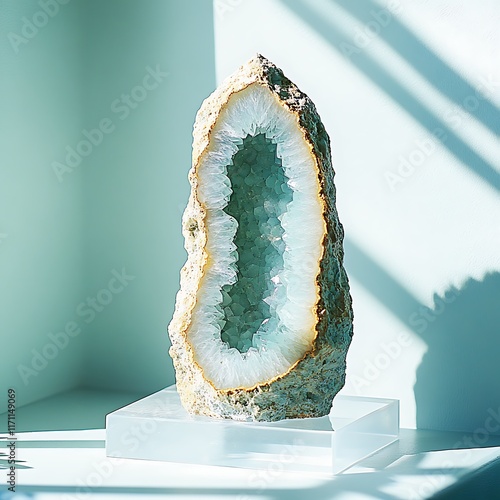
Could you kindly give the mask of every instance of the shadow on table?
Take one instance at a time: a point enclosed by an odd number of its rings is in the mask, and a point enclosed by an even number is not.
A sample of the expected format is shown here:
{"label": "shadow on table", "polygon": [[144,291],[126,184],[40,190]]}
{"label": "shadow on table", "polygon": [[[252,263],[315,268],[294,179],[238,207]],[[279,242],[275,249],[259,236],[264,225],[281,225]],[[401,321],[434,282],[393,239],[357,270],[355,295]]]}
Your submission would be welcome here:
{"label": "shadow on table", "polygon": [[[84,477],[76,480],[77,486],[60,486],[48,485],[18,486],[18,491],[36,499],[37,494],[58,494],[78,498],[82,495],[94,494],[109,495],[138,495],[151,496],[174,495],[178,497],[206,496],[218,498],[237,498],[241,500],[264,498],[271,500],[302,500],[306,498],[325,500],[351,494],[364,495],[368,498],[375,498],[383,500],[394,500],[402,498],[427,498],[426,493],[443,488],[443,474],[454,480],[461,475],[459,494],[451,483],[450,490],[454,496],[443,496],[438,498],[467,498],[460,495],[460,491],[474,491],[466,486],[470,483],[463,476],[475,467],[468,458],[468,450],[455,450],[455,455],[450,459],[440,455],[426,453],[430,451],[449,450],[456,438],[457,433],[446,433],[434,431],[417,431],[403,429],[400,442],[394,443],[373,457],[369,457],[358,464],[360,472],[349,474],[345,473],[329,478],[322,476],[304,475],[304,480],[310,478],[311,486],[295,488],[274,487],[278,480],[282,485],[286,477],[296,477],[297,473],[286,473],[280,470],[278,462],[271,464],[268,470],[254,470],[246,477],[244,484],[238,487],[192,487],[104,486],[88,487]],[[124,462],[103,458],[97,461],[101,470],[112,471],[117,467],[127,467],[132,474],[135,469],[140,478],[142,467],[136,468],[134,462],[144,467],[144,461],[128,460]],[[499,460],[487,467],[486,476],[490,479],[489,486],[498,484],[500,464]],[[228,482],[233,482],[230,475],[238,469],[213,467],[213,476],[227,476]],[[158,468],[155,474],[168,474],[168,464],[152,461],[148,467]],[[186,477],[196,478],[201,466],[186,464]],[[95,479],[96,473],[92,467],[92,483]],[[109,466],[104,465],[107,460],[111,460]],[[57,448],[59,443],[53,443],[53,447]],[[439,495],[445,495],[447,489]]]}
{"label": "shadow on table", "polygon": [[[275,474],[267,483],[261,479],[256,481],[257,487],[228,488],[192,487],[187,488],[171,487],[95,487],[41,486],[19,487],[19,491],[35,498],[37,494],[56,494],[83,495],[93,494],[110,495],[140,495],[157,496],[170,495],[192,497],[205,495],[217,498],[237,498],[243,500],[254,498],[265,498],[269,500],[302,500],[309,498],[316,500],[326,500],[353,494],[384,500],[394,500],[402,498],[428,498],[428,494],[439,489],[442,484],[443,467],[419,467],[421,457],[414,457],[411,466],[411,473],[405,468],[400,470],[396,468],[382,471],[340,475],[331,480],[326,480],[315,486],[300,488],[273,488],[272,483],[279,474]],[[441,492],[437,498],[443,499],[472,498],[461,495],[465,491],[474,491],[466,489],[468,482],[460,481],[460,491],[452,485]],[[492,480],[498,484],[500,462],[498,460],[488,467]],[[457,468],[450,468],[445,471],[450,474],[458,474],[464,471]],[[270,477],[268,473],[257,477]],[[404,483],[401,481],[404,473]]]}
{"label": "shadow on table", "polygon": [[438,428],[450,430],[476,429],[467,445],[480,446],[486,443],[490,435],[500,435],[500,273],[486,274],[482,282],[469,278],[460,290],[452,287],[442,296],[435,295],[433,309],[422,306],[409,317],[410,326],[427,344],[428,348],[417,370],[414,388],[416,403],[418,428]]}

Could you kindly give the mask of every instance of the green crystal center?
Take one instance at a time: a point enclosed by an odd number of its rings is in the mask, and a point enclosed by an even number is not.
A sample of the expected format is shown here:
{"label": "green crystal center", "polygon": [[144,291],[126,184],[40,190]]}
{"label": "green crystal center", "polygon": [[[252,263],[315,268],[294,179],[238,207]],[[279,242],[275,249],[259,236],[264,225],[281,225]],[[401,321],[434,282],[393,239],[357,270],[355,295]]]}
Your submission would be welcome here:
{"label": "green crystal center", "polygon": [[221,305],[224,315],[221,325],[221,339],[244,354],[253,344],[255,334],[263,335],[276,329],[278,322],[276,314],[276,305],[286,292],[278,275],[284,268],[283,256],[285,248],[281,219],[292,199],[293,191],[288,185],[286,176],[277,152],[277,146],[262,133],[254,136],[248,135],[243,141],[227,169],[227,174],[231,184],[232,192],[229,202],[224,211],[238,222],[234,241],[237,253],[237,282],[232,285],[225,285],[222,290],[223,301]]}

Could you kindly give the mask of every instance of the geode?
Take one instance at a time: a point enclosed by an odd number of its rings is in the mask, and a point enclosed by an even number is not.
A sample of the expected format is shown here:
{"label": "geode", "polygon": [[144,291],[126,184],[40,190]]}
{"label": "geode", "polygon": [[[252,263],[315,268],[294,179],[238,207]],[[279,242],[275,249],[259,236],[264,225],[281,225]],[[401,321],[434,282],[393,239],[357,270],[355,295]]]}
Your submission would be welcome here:
{"label": "geode", "polygon": [[312,101],[264,57],[258,54],[223,83],[201,106],[194,125],[193,160],[189,175],[191,193],[182,224],[188,258],[181,272],[181,284],[169,333],[172,344],[170,351],[175,366],[177,389],[184,407],[191,413],[242,420],[274,421],[286,418],[316,417],[328,414],[334,397],[344,384],[346,355],[352,336],[352,309],[347,276],[343,266],[343,229],[338,218],[329,138]]}

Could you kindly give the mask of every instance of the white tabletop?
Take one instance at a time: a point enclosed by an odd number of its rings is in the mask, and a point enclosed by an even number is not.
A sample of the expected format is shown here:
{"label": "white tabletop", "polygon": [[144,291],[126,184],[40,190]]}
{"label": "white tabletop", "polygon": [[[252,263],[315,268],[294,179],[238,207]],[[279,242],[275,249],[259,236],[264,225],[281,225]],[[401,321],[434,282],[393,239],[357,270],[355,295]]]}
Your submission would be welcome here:
{"label": "white tabletop", "polygon": [[[350,499],[398,499],[451,498],[500,498],[500,436],[491,436],[482,448],[456,449],[458,443],[466,443],[467,434],[459,433],[402,429],[399,441],[363,461],[345,472],[330,479],[284,472],[274,469],[259,471],[244,469],[107,458],[105,454],[104,418],[106,414],[139,398],[138,394],[77,390],[60,395],[17,409],[17,458],[22,461],[18,466],[16,491],[38,499],[53,498],[76,499],[88,498],[90,492],[94,498],[125,498],[132,500],[149,497],[176,499],[303,500]],[[5,458],[0,461],[0,467],[6,467]],[[2,493],[7,491],[7,484],[3,485]]]}

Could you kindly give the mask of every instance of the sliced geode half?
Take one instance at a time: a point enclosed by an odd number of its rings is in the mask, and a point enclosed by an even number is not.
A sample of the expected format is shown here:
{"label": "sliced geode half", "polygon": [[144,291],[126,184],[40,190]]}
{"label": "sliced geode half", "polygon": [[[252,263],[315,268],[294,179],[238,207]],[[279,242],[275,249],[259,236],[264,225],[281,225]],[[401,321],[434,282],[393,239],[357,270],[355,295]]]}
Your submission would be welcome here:
{"label": "sliced geode half", "polygon": [[352,336],[352,312],[348,281],[343,265],[343,230],[336,213],[334,175],[331,163],[329,138],[311,100],[266,59],[259,55],[243,66],[220,86],[203,104],[197,115],[193,136],[193,163],[190,171],[191,195],[183,217],[183,231],[188,258],[181,272],[181,287],[177,296],[175,312],[169,327],[178,390],[184,407],[192,413],[243,420],[277,420],[289,418],[322,416],[329,413],[333,398],[344,385],[346,355]]}

